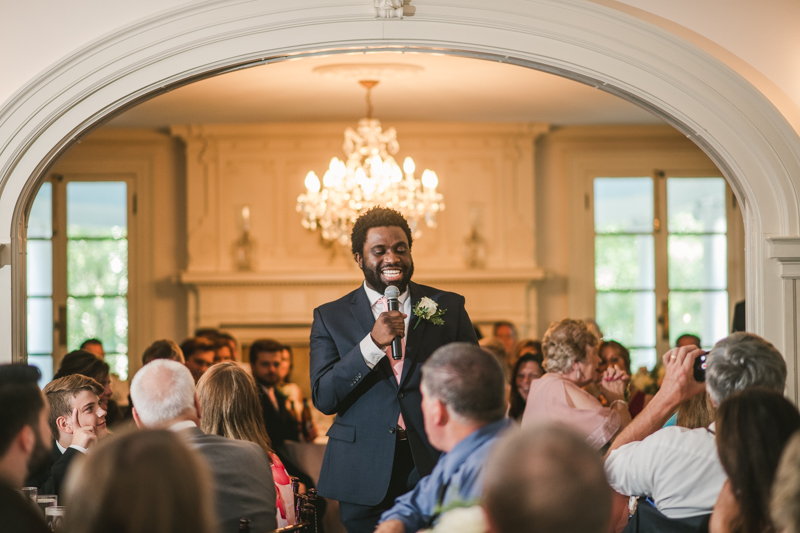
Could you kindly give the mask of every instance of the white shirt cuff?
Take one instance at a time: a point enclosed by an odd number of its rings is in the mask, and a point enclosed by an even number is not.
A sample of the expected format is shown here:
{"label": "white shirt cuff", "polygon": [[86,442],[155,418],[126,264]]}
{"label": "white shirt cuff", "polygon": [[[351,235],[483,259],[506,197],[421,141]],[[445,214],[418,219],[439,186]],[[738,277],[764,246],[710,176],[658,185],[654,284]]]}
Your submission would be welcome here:
{"label": "white shirt cuff", "polygon": [[365,338],[360,343],[360,348],[366,365],[372,370],[381,358],[385,356],[385,351],[381,350],[374,342],[371,337],[371,334],[367,334]]}
{"label": "white shirt cuff", "polygon": [[82,453],[85,454],[87,453],[87,448],[82,447],[78,445],[72,444],[74,445],[70,445],[69,448],[73,448]]}

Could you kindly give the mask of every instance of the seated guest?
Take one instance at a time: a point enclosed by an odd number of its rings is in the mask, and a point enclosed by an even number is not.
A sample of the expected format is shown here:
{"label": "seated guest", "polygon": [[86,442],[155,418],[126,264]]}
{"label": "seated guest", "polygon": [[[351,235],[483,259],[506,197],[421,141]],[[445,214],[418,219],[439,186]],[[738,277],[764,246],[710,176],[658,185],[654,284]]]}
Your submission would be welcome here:
{"label": "seated guest", "polygon": [[295,524],[294,501],[290,478],[279,458],[274,453],[264,425],[256,383],[253,377],[233,362],[228,361],[216,364],[207,371],[197,384],[197,393],[202,417],[200,426],[204,433],[253,442],[259,445],[269,457],[276,491],[278,508],[276,516],[279,528]]}
{"label": "seated guest", "polygon": [[287,441],[300,441],[299,422],[287,406],[287,399],[281,392],[278,387],[280,380],[280,368],[283,363],[283,345],[274,339],[261,339],[255,341],[250,347],[249,356],[252,373],[258,385],[259,396],[262,408],[265,427],[270,438],[275,452],[283,463],[290,475],[299,479],[304,488],[314,488],[314,483],[311,477],[290,460],[283,443]]}
{"label": "seated guest", "polygon": [[543,358],[542,345],[541,341],[530,339],[523,339],[516,344],[509,357],[509,362],[513,365],[523,354],[540,354]]}
{"label": "seated guest", "polygon": [[20,491],[29,472],[34,471],[47,460],[49,453],[48,447],[51,437],[48,422],[48,410],[46,402],[37,385],[40,374],[36,367],[20,364],[0,365],[0,530],[9,533],[48,533],[49,529],[37,507]]}
{"label": "seated guest", "polygon": [[214,342],[204,337],[194,337],[186,340],[180,345],[185,361],[185,365],[190,371],[196,383],[214,362]]}
{"label": "seated guest", "polygon": [[580,388],[595,380],[600,362],[596,349],[597,339],[583,321],[565,319],[551,324],[542,341],[545,354],[544,366],[547,373],[541,378],[532,382],[522,420],[523,427],[539,422],[551,421],[564,423],[583,435],[592,447],[599,450],[609,443],[619,431],[631,421],[624,397],[627,374],[618,368],[609,368],[601,375],[600,388],[610,403],[606,408],[593,396]]}
{"label": "seated guest", "polygon": [[52,380],[43,390],[49,405],[49,423],[52,435],[55,439],[50,456],[50,462],[37,475],[36,485],[40,494],[61,494],[62,486],[68,467],[77,456],[84,454],[97,443],[97,440],[107,435],[105,416],[106,412],[100,407],[99,398],[103,391],[102,386],[94,380],[78,373]]}
{"label": "seated guest", "polygon": [[284,344],[282,352],[282,361],[278,371],[279,381],[277,386],[281,393],[286,397],[290,411],[294,413],[295,416],[299,421],[302,414],[303,404],[303,394],[301,388],[295,383],[291,382],[291,373],[293,369],[293,355],[292,348]]}
{"label": "seated guest", "polygon": [[137,533],[214,533],[216,529],[212,497],[211,478],[207,466],[200,456],[189,448],[181,438],[169,431],[148,430],[112,437],[84,460],[77,462],[67,481],[64,501],[66,505],[65,521],[71,533],[103,533],[114,532]]}
{"label": "seated guest", "polygon": [[221,363],[219,362],[234,361],[235,360],[234,353],[228,341],[224,339],[218,337],[214,342],[214,364]]}
{"label": "seated guest", "polygon": [[262,339],[254,341],[250,348],[250,361],[252,373],[258,384],[266,429],[275,447],[280,448],[286,440],[300,441],[298,423],[293,412],[287,408],[287,398],[281,391],[279,387],[281,379],[281,368],[284,364],[284,346],[276,340],[270,339]]}
{"label": "seated guest", "polygon": [[382,514],[376,533],[412,533],[435,524],[442,509],[459,504],[479,503],[482,492],[482,472],[486,458],[495,442],[512,424],[505,417],[506,405],[504,392],[505,380],[501,367],[492,355],[470,343],[452,343],[437,349],[423,365],[421,382],[422,408],[425,430],[431,444],[443,452],[431,474],[421,479],[414,489],[396,499],[394,506]]}
{"label": "seated guest", "polygon": [[514,324],[508,321],[498,321],[493,324],[493,337],[500,341],[504,349],[506,356],[510,356],[514,348],[517,343],[518,337],[516,328]]}
{"label": "seated guest", "polygon": [[609,530],[612,494],[604,475],[601,458],[585,441],[583,437],[562,426],[535,424],[520,431],[516,431],[501,439],[490,455],[485,468],[483,504],[491,533],[517,533],[533,531],[537,533],[603,533]]}
{"label": "seated guest", "polygon": [[719,341],[707,356],[706,382],[698,383],[693,377],[694,359],[704,353],[693,345],[673,349],[665,354],[663,360],[666,372],[662,387],[640,414],[615,440],[607,457],[605,466],[610,485],[619,493],[632,496],[650,496],[657,510],[671,520],[680,520],[689,527],[699,527],[711,511],[727,477],[719,460],[714,435],[715,427],[713,423],[707,428],[690,429],[674,426],[661,429],[665,422],[682,402],[706,390],[713,404],[717,406],[735,392],[760,387],[780,393],[784,390],[787,372],[784,359],[771,343],[753,334],[740,332]]}
{"label": "seated guest", "polygon": [[545,373],[542,366],[543,360],[541,354],[524,353],[517,359],[512,372],[512,377],[508,416],[518,422],[520,421],[524,412],[531,384],[533,380],[541,378]]}
{"label": "seated guest", "polygon": [[156,359],[169,359],[185,365],[185,360],[184,355],[180,347],[172,340],[165,339],[156,341],[149,346],[144,352],[142,356],[142,366],[147,364]]}
{"label": "seated guest", "polygon": [[781,458],[772,490],[771,505],[771,515],[776,531],[783,533],[800,533],[800,432],[796,432],[789,441],[785,448]]}
{"label": "seated guest", "polygon": [[[611,340],[605,340],[600,343],[597,349],[599,355],[601,359],[601,363],[599,367],[601,372],[605,372],[606,368],[617,366],[623,370],[630,376],[632,376],[630,353],[628,349],[617,341]],[[629,409],[632,418],[635,418],[652,398],[652,394],[648,393],[653,391],[644,391],[637,388],[632,380],[629,387],[629,393],[628,397]]]}
{"label": "seated guest", "polygon": [[709,525],[709,533],[752,532],[776,531],[769,514],[770,497],[775,476],[782,453],[791,436],[800,428],[800,413],[782,394],[760,389],[750,389],[732,395],[720,404],[717,420],[716,440],[719,457],[728,478],[723,487],[716,504]]}
{"label": "seated guest", "polygon": [[204,434],[199,426],[201,420],[193,377],[185,366],[167,359],[153,361],[139,370],[132,380],[131,393],[134,404],[133,417],[140,428],[168,429],[176,432],[207,461],[213,477],[217,515],[221,532],[229,533],[237,532],[240,518],[251,519],[251,531],[270,531],[276,529],[276,494],[268,457],[256,443]]}
{"label": "seated guest", "polygon": [[93,338],[85,340],[81,345],[79,349],[93,354],[99,359],[103,360],[105,356],[105,353],[102,342],[99,339]]}
{"label": "seated guest", "polygon": [[112,393],[109,365],[91,353],[81,349],[68,353],[62,360],[58,371],[54,376],[55,380],[69,375],[78,374],[88,377],[98,382],[103,388],[100,398],[100,407],[106,411],[106,423],[110,426],[124,418],[122,412],[116,401],[111,399]]}

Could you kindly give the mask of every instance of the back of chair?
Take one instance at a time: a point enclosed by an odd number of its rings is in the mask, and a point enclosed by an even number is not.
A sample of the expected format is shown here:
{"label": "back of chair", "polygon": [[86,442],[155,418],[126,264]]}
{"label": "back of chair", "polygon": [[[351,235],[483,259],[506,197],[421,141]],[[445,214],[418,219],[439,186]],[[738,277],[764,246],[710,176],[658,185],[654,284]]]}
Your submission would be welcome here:
{"label": "back of chair", "polygon": [[315,489],[310,489],[304,494],[300,494],[299,489],[300,483],[298,478],[292,476],[291,481],[295,502],[295,515],[297,519],[297,524],[278,529],[275,533],[318,533],[318,525],[316,504],[317,500],[317,493]]}
{"label": "back of chair", "polygon": [[709,514],[680,519],[671,519],[662,513],[644,497],[639,497],[635,512],[624,529],[622,533],[708,533]]}

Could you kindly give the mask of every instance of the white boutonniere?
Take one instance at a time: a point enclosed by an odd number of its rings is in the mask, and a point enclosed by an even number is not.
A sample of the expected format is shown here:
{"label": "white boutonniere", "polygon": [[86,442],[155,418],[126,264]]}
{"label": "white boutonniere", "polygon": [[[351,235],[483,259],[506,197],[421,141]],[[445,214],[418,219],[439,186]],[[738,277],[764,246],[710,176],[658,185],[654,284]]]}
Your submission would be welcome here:
{"label": "white boutonniere", "polygon": [[446,309],[439,309],[437,303],[431,299],[424,296],[413,308],[413,314],[418,317],[418,319],[414,326],[415,330],[423,318],[435,325],[443,325],[444,321],[441,317],[446,313]]}

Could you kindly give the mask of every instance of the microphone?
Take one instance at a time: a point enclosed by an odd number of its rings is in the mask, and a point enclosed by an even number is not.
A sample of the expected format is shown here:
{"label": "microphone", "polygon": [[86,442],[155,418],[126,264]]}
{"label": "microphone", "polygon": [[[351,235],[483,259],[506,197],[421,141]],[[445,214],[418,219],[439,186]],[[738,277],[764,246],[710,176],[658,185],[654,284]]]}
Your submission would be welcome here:
{"label": "microphone", "polygon": [[[384,296],[387,300],[388,311],[400,311],[400,306],[399,297],[400,293],[399,289],[395,286],[388,286],[385,291]],[[402,340],[400,336],[396,336],[392,342],[392,357],[394,360],[398,360],[402,359]]]}

